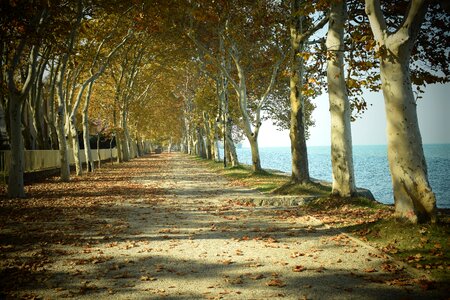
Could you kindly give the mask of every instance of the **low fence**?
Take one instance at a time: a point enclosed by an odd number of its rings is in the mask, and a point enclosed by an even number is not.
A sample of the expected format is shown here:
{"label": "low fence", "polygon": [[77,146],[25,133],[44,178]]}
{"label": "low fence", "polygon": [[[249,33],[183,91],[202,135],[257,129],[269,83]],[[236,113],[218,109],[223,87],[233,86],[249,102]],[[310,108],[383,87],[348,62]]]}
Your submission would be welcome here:
{"label": "low fence", "polygon": [[[60,168],[60,155],[59,150],[25,150],[24,172],[32,172],[56,169]],[[91,151],[92,158],[94,161],[105,160],[113,158],[113,159],[117,158],[117,148],[112,149],[100,149],[98,154],[96,149]],[[9,171],[11,151],[8,150],[4,151],[0,151],[0,173],[7,174]],[[70,165],[74,165],[73,151],[69,148],[68,155]],[[82,163],[86,162],[84,150],[80,150],[80,159]]]}

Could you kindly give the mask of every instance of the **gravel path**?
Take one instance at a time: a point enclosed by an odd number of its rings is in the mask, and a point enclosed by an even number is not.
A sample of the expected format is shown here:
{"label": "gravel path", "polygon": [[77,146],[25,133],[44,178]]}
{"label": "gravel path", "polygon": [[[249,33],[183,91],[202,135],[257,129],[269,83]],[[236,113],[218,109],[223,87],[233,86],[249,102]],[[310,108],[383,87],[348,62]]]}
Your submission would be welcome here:
{"label": "gravel path", "polygon": [[[249,207],[235,204],[247,198],[264,197],[253,190],[232,186],[224,179],[207,169],[200,163],[180,154],[162,155],[160,160],[167,160],[168,166],[166,173],[138,179],[142,183],[162,187],[168,193],[165,201],[152,210],[150,219],[156,225],[141,238],[150,239],[152,259],[148,262],[149,276],[157,280],[149,284],[142,283],[160,296],[166,295],[174,298],[239,299],[269,299],[274,298],[297,299],[369,299],[424,298],[419,289],[411,287],[400,287],[393,285],[402,275],[384,255],[358,241],[352,239],[338,231],[326,228],[314,218],[304,215],[298,210],[269,207]],[[138,229],[145,226],[146,222],[132,224]]]}
{"label": "gravel path", "polygon": [[106,230],[92,232],[80,230],[80,234],[88,234],[90,243],[63,245],[53,245],[46,251],[60,251],[60,255],[45,267],[52,273],[41,286],[30,288],[29,293],[47,299],[65,298],[104,299],[336,299],[422,299],[439,298],[435,291],[424,291],[418,284],[402,286],[407,274],[387,257],[374,249],[333,229],[326,228],[317,220],[294,208],[258,207],[239,205],[239,201],[254,197],[267,197],[249,189],[234,186],[205,167],[202,163],[182,154],[175,153],[155,156],[138,160],[143,170],[148,165],[158,166],[160,172],[142,172],[142,176],[136,177],[133,183],[153,192],[152,200],[132,195],[122,202],[112,204],[101,213],[93,213],[92,218]]}

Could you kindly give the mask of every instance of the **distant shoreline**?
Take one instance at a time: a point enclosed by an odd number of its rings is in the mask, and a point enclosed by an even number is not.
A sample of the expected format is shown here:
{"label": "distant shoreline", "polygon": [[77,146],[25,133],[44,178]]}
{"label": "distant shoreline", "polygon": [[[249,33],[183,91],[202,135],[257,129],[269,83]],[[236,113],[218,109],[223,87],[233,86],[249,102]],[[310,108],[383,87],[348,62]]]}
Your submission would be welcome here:
{"label": "distant shoreline", "polygon": [[[387,147],[387,144],[360,144],[356,145],[353,145],[353,147],[357,146],[358,147],[371,146],[369,147],[383,146]],[[450,145],[450,142],[446,142],[448,143],[425,143],[422,145],[432,146],[437,145],[435,146]],[[288,148],[291,146],[289,145],[285,145],[283,146],[259,146],[260,150],[262,148]],[[310,147],[331,147],[331,145],[307,145],[308,149]],[[242,149],[249,149],[251,148],[243,144]]]}

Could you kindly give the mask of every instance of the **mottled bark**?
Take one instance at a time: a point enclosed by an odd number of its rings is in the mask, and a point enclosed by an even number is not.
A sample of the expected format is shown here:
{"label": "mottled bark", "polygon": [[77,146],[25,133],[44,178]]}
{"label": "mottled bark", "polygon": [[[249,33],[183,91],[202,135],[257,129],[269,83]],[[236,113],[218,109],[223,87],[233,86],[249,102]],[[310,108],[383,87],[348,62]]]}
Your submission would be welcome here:
{"label": "mottled bark", "polygon": [[[90,141],[90,136],[89,121],[88,110],[92,91],[92,87],[94,82],[93,81],[89,83],[89,84],[82,113],[83,135],[84,148],[86,161],[86,171],[89,172],[93,172],[95,168],[94,163],[91,152]],[[100,160],[99,163],[100,165]]]}
{"label": "mottled bark", "polygon": [[21,198],[25,197],[23,174],[24,170],[24,147],[21,129],[21,115],[23,103],[19,97],[10,95],[9,100],[10,139],[11,150],[11,157],[9,169],[8,184],[8,196],[12,198]]}
{"label": "mottled bark", "polygon": [[427,1],[412,0],[401,26],[394,33],[388,33],[387,28],[381,9],[379,1],[375,0],[366,0],[366,10],[374,36],[380,49],[382,90],[384,95],[387,124],[388,157],[393,187],[395,210],[398,215],[406,218],[415,223],[429,220],[436,222],[436,199],[428,181],[427,167],[424,155],[421,136],[418,123],[416,104],[411,82],[411,76],[409,67],[411,54],[427,9]]}
{"label": "mottled bark", "polygon": [[208,159],[212,159],[211,131],[209,124],[210,124],[209,117],[208,113],[205,110],[203,113],[203,119],[205,135],[205,139],[206,157]]}
{"label": "mottled bark", "polygon": [[331,151],[332,173],[332,194],[344,197],[349,197],[356,194],[356,190],[353,163],[352,148],[351,125],[351,113],[344,73],[344,27],[347,16],[346,5],[345,1],[331,3],[331,8],[327,38],[326,42],[327,50],[327,77],[331,119]]}
{"label": "mottled bark", "polygon": [[[292,166],[292,173],[291,178],[293,182],[300,183],[305,183],[310,182],[306,141],[304,118],[305,111],[304,102],[302,94],[304,64],[303,57],[300,55],[303,47],[304,42],[301,35],[303,32],[301,16],[295,16],[291,19],[290,30],[291,51],[290,64],[291,71],[290,82],[290,102],[291,106],[290,123],[290,136],[291,144]],[[297,13],[301,8],[301,1],[297,0],[293,0],[291,10]]]}

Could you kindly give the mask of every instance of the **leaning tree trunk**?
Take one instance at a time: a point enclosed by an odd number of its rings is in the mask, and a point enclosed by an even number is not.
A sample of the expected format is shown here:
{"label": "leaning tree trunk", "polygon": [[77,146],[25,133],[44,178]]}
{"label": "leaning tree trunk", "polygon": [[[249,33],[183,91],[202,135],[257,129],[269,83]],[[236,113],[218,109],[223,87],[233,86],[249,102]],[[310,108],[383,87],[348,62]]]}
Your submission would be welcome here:
{"label": "leaning tree trunk", "polygon": [[12,198],[24,198],[25,196],[23,175],[24,169],[24,145],[21,130],[22,124],[21,120],[22,116],[22,112],[23,100],[17,97],[9,97],[9,103],[10,140],[11,148],[15,151],[11,151],[11,156],[9,169],[8,186],[8,196]]}
{"label": "leaning tree trunk", "polygon": [[381,67],[381,78],[384,97],[387,122],[388,157],[392,180],[396,213],[409,219],[414,222],[430,219],[434,222],[436,214],[436,198],[428,182],[427,167],[424,155],[421,136],[419,128],[415,100],[411,84],[409,70],[409,59],[403,59],[392,62],[387,58],[382,60]]}
{"label": "leaning tree trunk", "polygon": [[413,92],[409,65],[411,55],[427,10],[427,1],[411,1],[401,26],[393,34],[388,32],[379,2],[375,0],[366,0],[366,10],[377,45],[381,48],[380,54],[381,60],[380,68],[383,94],[384,95],[387,126],[388,157],[393,187],[395,208],[398,215],[406,218],[415,223],[429,220],[436,222],[436,198],[429,184],[426,164],[418,122],[415,97]]}
{"label": "leaning tree trunk", "polygon": [[349,197],[356,194],[356,190],[354,173],[352,152],[351,121],[351,113],[344,74],[344,26],[346,18],[346,5],[345,1],[331,3],[331,11],[328,31],[326,43],[327,47],[327,77],[331,119],[331,151],[332,173],[332,194],[342,197]]}

